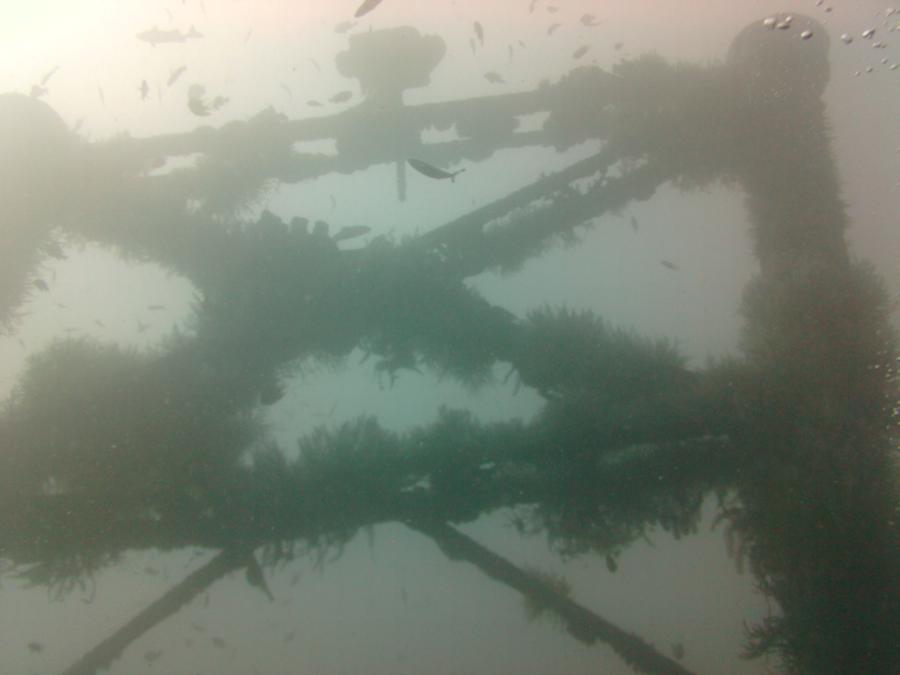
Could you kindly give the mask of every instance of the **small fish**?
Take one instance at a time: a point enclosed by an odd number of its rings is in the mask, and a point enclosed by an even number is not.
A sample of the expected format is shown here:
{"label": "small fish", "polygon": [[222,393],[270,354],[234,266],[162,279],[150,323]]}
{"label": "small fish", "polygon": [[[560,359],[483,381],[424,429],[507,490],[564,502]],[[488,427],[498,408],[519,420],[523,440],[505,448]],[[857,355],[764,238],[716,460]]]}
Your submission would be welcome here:
{"label": "small fish", "polygon": [[354,15],[355,18],[359,18],[373,10],[380,4],[382,0],[364,0],[360,6],[359,6]]}
{"label": "small fish", "polygon": [[172,87],[179,78],[186,70],[186,66],[180,66],[171,72],[167,81],[167,86]]}
{"label": "small fish", "polygon": [[585,55],[588,51],[590,47],[587,45],[583,45],[575,50],[572,56],[576,59],[580,58]]}
{"label": "small fish", "polygon": [[596,21],[593,14],[585,14],[580,18],[580,23],[585,26],[591,27],[599,25],[600,22]]}
{"label": "small fish", "polygon": [[332,238],[333,241],[337,242],[358,237],[367,234],[371,231],[371,227],[360,225],[355,226],[342,227]]}
{"label": "small fish", "polygon": [[321,107],[322,103],[316,100],[312,99],[311,99],[307,101],[307,105],[311,107]]}
{"label": "small fish", "polygon": [[454,172],[447,172],[423,161],[416,159],[408,159],[407,161],[411,167],[420,173],[428,177],[435,179],[445,179],[449,178],[451,182],[455,182],[455,176],[464,171],[465,169],[460,169]]}
{"label": "small fish", "polygon": [[160,304],[151,304],[147,306],[147,309],[151,311],[157,311],[162,310],[166,307],[165,306]]}
{"label": "small fish", "polygon": [[537,0],[531,0],[530,4],[529,5],[529,13],[533,13],[534,10],[537,2]]}
{"label": "small fish", "polygon": [[287,85],[282,82],[279,83],[282,89],[291,99],[293,98],[292,93],[290,89]]}
{"label": "small fish", "polygon": [[292,631],[286,634],[285,633],[284,640],[282,640],[286,643],[292,642],[294,639],[296,635],[295,631]]}
{"label": "small fish", "polygon": [[547,30],[547,35],[551,35],[562,25],[559,23],[554,23],[549,26]]}
{"label": "small fish", "polygon": [[156,568],[151,566],[147,566],[144,568],[144,572],[151,575],[152,576],[156,576],[159,574],[159,570]]}
{"label": "small fish", "polygon": [[28,642],[28,650],[33,654],[40,654],[44,649],[44,645],[39,642]]}
{"label": "small fish", "polygon": [[33,285],[40,290],[45,291],[49,291],[49,286],[44,280],[40,279],[36,279],[33,281]]}
{"label": "small fish", "polygon": [[220,648],[224,648],[226,644],[224,640],[218,637],[212,637],[212,642],[216,647]]}
{"label": "small fish", "polygon": [[685,649],[683,644],[681,642],[672,644],[672,653],[675,658],[679,660],[683,659],[685,653]]}
{"label": "small fish", "polygon": [[613,47],[615,51],[617,51],[621,50],[625,43],[621,42],[616,42]]}
{"label": "small fish", "polygon": [[151,664],[157,660],[162,654],[162,650],[150,650],[145,653],[144,657],[148,664]]}
{"label": "small fish", "polygon": [[33,85],[30,91],[30,96],[33,98],[39,98],[43,96],[48,92],[47,88],[40,85]]}
{"label": "small fish", "polygon": [[198,632],[203,632],[205,631],[205,627],[197,623],[192,621],[191,625],[194,630]]}
{"label": "small fish", "polygon": [[136,321],[137,325],[137,329],[138,333],[142,333],[146,331],[149,326],[149,324],[144,323],[139,320]]}
{"label": "small fish", "polygon": [[557,12],[559,8],[555,6],[548,6],[546,9],[548,13],[555,13]]}
{"label": "small fish", "polygon": [[477,49],[477,43],[475,39],[476,38],[470,38],[469,41],[469,45],[472,53],[475,54],[475,53]]}
{"label": "small fish", "polygon": [[495,84],[505,84],[504,78],[496,72],[491,71],[484,74],[484,78],[489,82]]}
{"label": "small fish", "polygon": [[605,560],[606,566],[609,572],[614,573],[618,570],[618,565],[616,561],[612,555],[606,555]]}
{"label": "small fish", "polygon": [[312,65],[319,71],[321,72],[321,67],[318,63],[314,58],[310,57],[309,60]]}
{"label": "small fish", "polygon": [[149,86],[145,78],[141,83],[139,90],[142,100],[146,100],[147,96],[149,92]]}
{"label": "small fish", "polygon": [[484,45],[484,33],[482,25],[476,20],[473,25],[474,32],[477,39],[482,46]]}
{"label": "small fish", "polygon": [[661,264],[665,267],[672,270],[678,270],[679,268],[677,265],[672,262],[668,260],[660,260]]}
{"label": "small fish", "polygon": [[638,231],[638,222],[636,218],[637,217],[631,216],[630,220],[630,224],[632,228],[635,232]]}
{"label": "small fish", "polygon": [[57,65],[49,71],[44,75],[40,82],[41,86],[46,85],[50,78],[59,70],[59,66]]}
{"label": "small fish", "polygon": [[104,92],[102,88],[98,86],[98,94],[102,104],[105,107],[106,104]]}
{"label": "small fish", "polygon": [[190,39],[202,38],[204,36],[197,31],[192,24],[188,32],[185,33],[179,30],[162,30],[155,26],[151,29],[141,32],[136,35],[137,39],[148,43],[154,47],[158,44],[169,43],[183,43]]}
{"label": "small fish", "polygon": [[333,103],[342,103],[348,101],[352,96],[352,91],[344,90],[337,93],[328,100]]}
{"label": "small fish", "polygon": [[211,103],[210,109],[214,111],[219,109],[229,102],[229,98],[222,96],[216,96]]}
{"label": "small fish", "polygon": [[350,20],[346,20],[339,23],[335,26],[334,32],[340,34],[346,33],[356,25],[356,22]]}
{"label": "small fish", "polygon": [[513,47],[512,45],[508,45],[508,61],[512,63],[513,57]]}

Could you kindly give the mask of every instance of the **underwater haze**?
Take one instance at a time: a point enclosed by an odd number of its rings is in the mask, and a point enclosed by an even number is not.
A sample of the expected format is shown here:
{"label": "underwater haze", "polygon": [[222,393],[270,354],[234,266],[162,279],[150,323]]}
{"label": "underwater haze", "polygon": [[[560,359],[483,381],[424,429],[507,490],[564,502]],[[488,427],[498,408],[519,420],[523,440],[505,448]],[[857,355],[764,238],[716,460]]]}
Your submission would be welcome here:
{"label": "underwater haze", "polygon": [[900,673],[900,551],[898,463],[900,444],[900,7],[869,0],[490,0],[332,0],[328,2],[259,0],[33,0],[0,6],[0,673],[227,674],[823,674]]}

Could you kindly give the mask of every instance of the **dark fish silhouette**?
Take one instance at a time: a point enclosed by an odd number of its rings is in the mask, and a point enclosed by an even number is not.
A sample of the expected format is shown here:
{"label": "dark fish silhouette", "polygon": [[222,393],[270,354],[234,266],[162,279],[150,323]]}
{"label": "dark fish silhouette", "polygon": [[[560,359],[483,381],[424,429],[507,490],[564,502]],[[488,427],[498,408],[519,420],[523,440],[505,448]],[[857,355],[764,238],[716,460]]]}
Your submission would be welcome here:
{"label": "dark fish silhouette", "polygon": [[157,44],[168,43],[183,43],[190,39],[202,38],[204,36],[196,30],[192,24],[188,32],[185,33],[179,30],[162,30],[156,27],[142,32],[136,35],[137,39],[148,43],[155,47]]}
{"label": "dark fish silhouette", "polygon": [[224,648],[225,646],[225,641],[222,639],[218,637],[212,637],[212,642],[216,647],[220,648]]}
{"label": "dark fish silhouette", "polygon": [[151,311],[158,311],[164,309],[165,306],[160,304],[152,304],[147,306],[147,309]]}
{"label": "dark fish silhouette", "polygon": [[36,641],[28,642],[27,648],[28,647],[30,653],[39,653],[43,652],[44,647],[42,643]]}
{"label": "dark fish silhouette", "polygon": [[477,38],[480,44],[483,45],[484,43],[484,33],[482,25],[476,20],[473,25],[474,31]]}
{"label": "dark fish silhouette", "polygon": [[684,658],[685,652],[685,648],[681,642],[672,644],[672,653],[675,658],[680,660]]}
{"label": "dark fish silhouette", "polygon": [[678,270],[679,268],[677,265],[670,261],[666,260],[661,260],[661,264],[665,267],[672,270]]}
{"label": "dark fish silhouette", "polygon": [[592,27],[599,25],[600,22],[596,21],[594,15],[590,14],[585,14],[580,18],[580,23],[585,26]]}
{"label": "dark fish silhouette", "polygon": [[590,47],[587,45],[583,45],[575,50],[573,53],[573,58],[578,59],[585,55],[588,51]]}
{"label": "dark fish silhouette", "polygon": [[33,285],[40,290],[45,291],[49,290],[48,284],[44,280],[40,279],[36,279],[33,281]]}
{"label": "dark fish silhouette", "polygon": [[180,66],[172,71],[167,81],[167,86],[172,86],[185,71],[187,66]]}
{"label": "dark fish silhouette", "polygon": [[608,570],[612,573],[616,572],[618,568],[618,564],[612,555],[605,555],[605,562]]}
{"label": "dark fish silhouette", "polygon": [[343,103],[352,98],[352,92],[346,90],[339,92],[332,96],[329,101],[333,103]]}
{"label": "dark fish silhouette", "polygon": [[33,85],[30,91],[30,96],[33,98],[39,98],[46,94],[48,90],[44,87],[40,85]]}
{"label": "dark fish silhouette", "polygon": [[307,105],[313,107],[321,107],[322,103],[316,100],[312,99],[311,99],[307,101]]}
{"label": "dark fish silhouette", "polygon": [[162,654],[162,650],[150,650],[145,653],[144,657],[148,664],[151,664],[157,660]]}
{"label": "dark fish silhouette", "polygon": [[447,172],[425,162],[417,159],[407,159],[409,165],[421,174],[434,179],[445,179],[449,178],[451,182],[455,182],[455,176],[464,171],[466,169],[460,169],[454,172]]}
{"label": "dark fish silhouette", "polygon": [[633,215],[630,219],[630,224],[632,228],[634,231],[638,231],[638,224],[637,220]]}
{"label": "dark fish silhouette", "polygon": [[336,242],[354,238],[368,234],[371,230],[371,228],[367,226],[358,225],[356,226],[350,226],[341,228],[331,239]]}
{"label": "dark fish silhouette", "polygon": [[624,43],[622,42],[618,42],[614,44],[614,49],[615,51],[619,51],[624,45]]}
{"label": "dark fish silhouette", "polygon": [[547,30],[547,35],[551,35],[562,25],[559,23],[555,23],[551,25],[550,25]]}
{"label": "dark fish silhouette", "polygon": [[496,72],[491,71],[484,74],[484,78],[489,82],[495,84],[505,84],[504,78]]}
{"label": "dark fish silhouette", "polygon": [[354,15],[355,18],[358,18],[368,13],[376,8],[380,4],[382,0],[364,0],[364,2],[359,6]]}
{"label": "dark fish silhouette", "polygon": [[555,6],[548,6],[546,9],[548,13],[555,13],[557,12],[559,8]]}
{"label": "dark fish silhouette", "polygon": [[142,100],[146,100],[147,96],[149,92],[149,86],[146,80],[142,80],[139,90]]}
{"label": "dark fish silhouette", "polygon": [[282,82],[279,83],[283,90],[291,99],[293,98],[292,93],[290,89],[287,85]]}

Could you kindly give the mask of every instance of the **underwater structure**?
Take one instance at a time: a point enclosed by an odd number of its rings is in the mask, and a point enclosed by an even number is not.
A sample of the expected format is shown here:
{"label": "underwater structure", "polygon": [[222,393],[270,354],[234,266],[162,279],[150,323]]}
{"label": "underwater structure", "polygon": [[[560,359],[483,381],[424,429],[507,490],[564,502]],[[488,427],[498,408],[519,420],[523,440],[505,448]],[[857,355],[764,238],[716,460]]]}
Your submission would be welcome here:
{"label": "underwater structure", "polygon": [[[366,101],[338,115],[295,121],[268,110],[249,121],[162,137],[87,143],[74,136],[47,105],[24,96],[0,95],[2,238],[18,262],[0,271],[0,325],[14,327],[16,309],[34,288],[36,266],[57,251],[59,237],[101,242],[132,258],[157,262],[190,280],[197,290],[196,330],[150,356],[77,340],[58,342],[32,361],[0,422],[0,556],[31,581],[64,593],[128,550],[204,547],[222,551],[64,671],[69,675],[95,672],[229,571],[246,570],[248,582],[265,587],[265,572],[311,549],[326,558],[366,526],[397,521],[436,541],[447,558],[466,562],[561,618],[561,625],[581,643],[605,642],[639,673],[689,673],[682,664],[573,599],[558,585],[485,548],[454,527],[501,508],[517,509],[523,530],[545,532],[560,553],[602,555],[612,571],[621,552],[653,525],[683,537],[695,530],[704,498],[720,494],[723,526],[777,613],[750,630],[747,657],[775,653],[791,673],[888,673],[900,671],[900,540],[897,527],[897,344],[888,320],[889,300],[873,270],[848,256],[846,221],[820,97],[829,78],[826,31],[812,20],[794,15],[791,32],[756,23],[738,35],[724,64],[676,67],[653,55],[622,62],[610,73],[586,66],[530,92],[415,106],[404,105],[403,90],[426,85],[443,45],[406,27],[355,36],[337,67],[360,80]],[[671,347],[611,328],[592,314],[544,308],[523,319],[491,304],[463,283],[487,269],[514,269],[592,218],[650,198],[665,182],[695,190],[717,179],[743,186],[760,273],[745,292],[741,356],[691,371]],[[417,156],[438,165],[480,161],[502,148],[541,145],[563,150],[590,138],[602,141],[600,152],[403,243],[377,238],[361,249],[340,250],[326,227],[313,227],[299,214],[287,223],[265,211],[256,223],[240,224],[233,214],[275,182],[295,182],[383,163],[395,163],[398,199],[406,195],[406,159]],[[477,387],[500,361],[546,401],[533,421],[481,424],[462,412],[444,411],[435,423],[405,434],[388,433],[371,416],[300,440],[302,457],[293,463],[261,433],[253,412],[281,397],[280,380],[299,359],[337,362],[358,347],[368,352],[389,380],[405,369],[428,369]],[[173,156],[201,153],[196,166],[156,175],[150,170]],[[333,138],[335,155],[303,154],[294,143]],[[422,130],[453,128],[459,139],[423,144]],[[547,112],[539,130],[518,131],[517,116]]]}

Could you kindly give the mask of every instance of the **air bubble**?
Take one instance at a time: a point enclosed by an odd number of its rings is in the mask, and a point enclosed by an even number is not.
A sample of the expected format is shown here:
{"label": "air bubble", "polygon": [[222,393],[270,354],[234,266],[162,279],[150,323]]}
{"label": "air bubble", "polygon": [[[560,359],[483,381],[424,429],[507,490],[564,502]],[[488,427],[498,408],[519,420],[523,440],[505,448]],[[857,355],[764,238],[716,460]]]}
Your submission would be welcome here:
{"label": "air bubble", "polygon": [[777,20],[773,17],[767,17],[763,22],[763,26],[770,29],[774,28],[777,22]]}
{"label": "air bubble", "polygon": [[850,44],[854,41],[851,35],[847,33],[843,33],[841,36],[841,40],[846,44]]}
{"label": "air bubble", "polygon": [[874,36],[875,32],[875,28],[871,28],[864,30],[861,34],[863,38],[868,39]]}
{"label": "air bubble", "polygon": [[800,35],[801,39],[806,40],[810,39],[813,35],[813,32],[810,30],[804,30]]}

